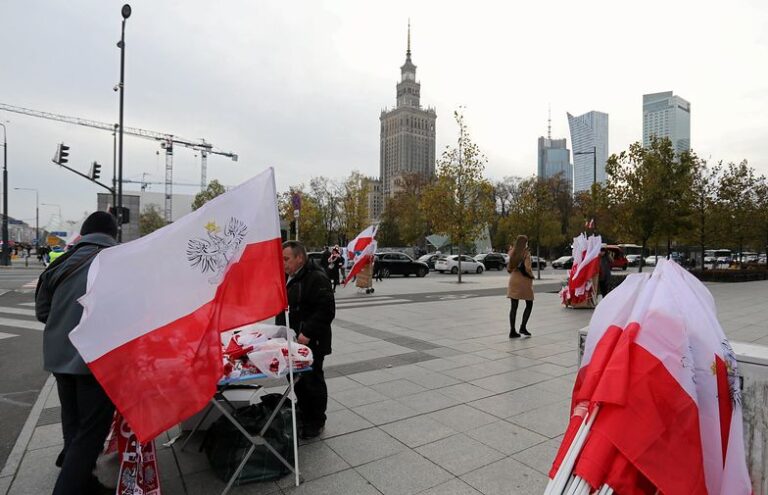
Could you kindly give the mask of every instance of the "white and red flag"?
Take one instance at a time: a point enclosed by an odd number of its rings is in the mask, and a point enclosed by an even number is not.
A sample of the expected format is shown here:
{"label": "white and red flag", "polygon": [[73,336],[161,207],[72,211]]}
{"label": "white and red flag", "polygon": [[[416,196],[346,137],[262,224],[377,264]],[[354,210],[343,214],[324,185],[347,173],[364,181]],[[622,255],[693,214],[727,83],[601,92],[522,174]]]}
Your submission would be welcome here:
{"label": "white and red flag", "polygon": [[602,243],[601,236],[588,236],[581,234],[574,238],[572,246],[573,265],[570,271],[567,285],[561,292],[562,303],[572,305],[582,303],[587,300],[595,289],[592,285],[593,278],[599,273],[600,265],[599,255]]}
{"label": "white and red flag", "polygon": [[371,263],[377,247],[377,243],[375,239],[378,227],[375,225],[371,225],[358,234],[357,237],[350,242],[347,247],[348,251],[348,255],[354,262],[353,266],[343,283],[345,284],[360,272],[367,264]]}
{"label": "white and red flag", "polygon": [[652,274],[632,274],[600,303],[591,320],[583,358],[572,395],[572,419],[550,474],[554,479],[569,447],[579,435],[577,428],[586,411],[595,417],[571,472],[586,483],[585,494],[606,486],[621,494],[669,494],[750,495],[752,489],[747,469],[736,358],[717,320],[712,296],[701,283],[674,262],[661,261]]}
{"label": "white and red flag", "polygon": [[102,251],[89,267],[86,294],[79,299],[84,308],[81,323],[70,333],[70,338],[119,411],[126,419],[141,442],[145,442],[198,411],[210,400],[222,375],[220,333],[276,315],[287,306],[274,175],[270,168],[177,221],[140,239]]}

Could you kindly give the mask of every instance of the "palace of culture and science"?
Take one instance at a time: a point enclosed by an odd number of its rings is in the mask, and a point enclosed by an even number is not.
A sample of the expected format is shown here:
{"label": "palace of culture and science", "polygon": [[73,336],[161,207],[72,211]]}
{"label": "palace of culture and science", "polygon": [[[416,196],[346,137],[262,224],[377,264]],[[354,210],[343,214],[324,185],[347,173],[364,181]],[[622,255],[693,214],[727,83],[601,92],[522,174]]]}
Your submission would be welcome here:
{"label": "palace of culture and science", "polygon": [[422,108],[420,102],[420,84],[416,79],[416,67],[411,61],[410,24],[408,31],[408,39],[405,63],[401,67],[401,79],[397,86],[396,107],[382,111],[380,117],[380,178],[370,182],[368,207],[371,218],[376,219],[380,217],[385,201],[396,192],[399,177],[406,174],[418,174],[427,179],[435,175],[435,131],[436,113],[433,108]]}

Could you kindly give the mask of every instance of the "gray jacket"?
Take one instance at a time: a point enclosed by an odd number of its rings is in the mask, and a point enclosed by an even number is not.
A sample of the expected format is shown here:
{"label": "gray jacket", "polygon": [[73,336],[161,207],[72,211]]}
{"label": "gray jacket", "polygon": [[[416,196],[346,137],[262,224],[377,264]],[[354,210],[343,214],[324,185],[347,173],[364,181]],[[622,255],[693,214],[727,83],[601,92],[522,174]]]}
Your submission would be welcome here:
{"label": "gray jacket", "polygon": [[60,262],[55,262],[40,275],[36,292],[35,307],[37,319],[45,324],[43,348],[44,368],[48,371],[57,373],[83,375],[91,373],[83,360],[67,336],[78,324],[81,318],[83,308],[76,300],[86,292],[88,267],[94,258],[94,254],[97,250],[116,245],[116,240],[105,234],[93,233],[83,236],[72,248],[73,252]]}

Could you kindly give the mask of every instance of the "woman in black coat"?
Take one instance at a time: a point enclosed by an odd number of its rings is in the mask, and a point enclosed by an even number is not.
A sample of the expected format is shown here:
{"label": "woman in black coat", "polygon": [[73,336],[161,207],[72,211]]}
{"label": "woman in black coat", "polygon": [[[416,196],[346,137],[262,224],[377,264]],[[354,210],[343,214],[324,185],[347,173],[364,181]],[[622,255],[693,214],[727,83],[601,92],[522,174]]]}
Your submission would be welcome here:
{"label": "woman in black coat", "polygon": [[337,246],[333,248],[327,264],[329,277],[332,283],[332,287],[334,292],[340,281],[340,273],[344,266],[344,259],[341,255],[340,250]]}

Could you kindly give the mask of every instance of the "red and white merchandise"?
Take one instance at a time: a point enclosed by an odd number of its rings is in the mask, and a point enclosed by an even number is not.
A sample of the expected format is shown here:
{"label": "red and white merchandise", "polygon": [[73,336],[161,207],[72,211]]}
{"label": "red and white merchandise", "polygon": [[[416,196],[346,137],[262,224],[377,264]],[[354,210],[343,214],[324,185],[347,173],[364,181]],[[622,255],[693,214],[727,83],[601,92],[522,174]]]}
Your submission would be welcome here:
{"label": "red and white merchandise", "polygon": [[157,458],[154,440],[144,443],[140,443],[128,424],[120,414],[116,413],[113,425],[113,437],[116,441],[116,446],[120,459],[120,465],[116,490],[116,495],[161,495],[161,489]]}
{"label": "red and white merchandise", "polygon": [[313,359],[312,351],[306,346],[292,341],[295,337],[293,331],[286,327],[271,325],[259,324],[245,328],[240,331],[226,333],[222,335],[222,346],[226,342],[223,352],[225,378],[237,378],[262,373],[271,377],[284,376],[289,370],[288,354],[290,346],[293,366],[295,371],[304,369],[312,365]]}
{"label": "red and white merchandise", "polygon": [[375,239],[378,227],[373,224],[364,230],[354,239],[348,244],[348,254],[354,262],[353,266],[343,282],[344,286],[361,271],[372,262],[377,248],[377,243]]}
{"label": "red and white merchandise", "polygon": [[202,409],[215,393],[222,371],[221,332],[264,320],[284,310],[287,304],[277,201],[273,169],[268,170],[213,199],[197,210],[144,237],[101,251],[89,267],[86,293],[79,300],[84,312],[78,326],[69,334],[71,340],[116,407],[131,425],[140,441],[146,442]]}
{"label": "red and white merchandise", "polygon": [[563,305],[576,307],[585,306],[593,307],[596,296],[595,280],[599,273],[600,267],[599,257],[602,244],[601,236],[587,236],[582,234],[574,238],[572,248],[573,264],[569,273],[567,285],[560,292],[561,300]]}
{"label": "red and white merchandise", "polygon": [[545,495],[571,493],[580,495],[594,492],[628,494],[669,494],[749,495],[753,492],[747,469],[743,432],[741,396],[736,358],[718,321],[712,296],[703,284],[675,263],[662,260],[652,274],[631,274],[597,307],[590,323],[583,357],[572,395],[572,418],[550,473],[551,480]]}

